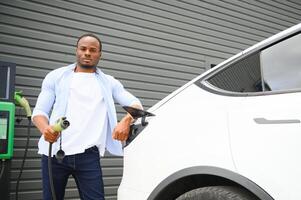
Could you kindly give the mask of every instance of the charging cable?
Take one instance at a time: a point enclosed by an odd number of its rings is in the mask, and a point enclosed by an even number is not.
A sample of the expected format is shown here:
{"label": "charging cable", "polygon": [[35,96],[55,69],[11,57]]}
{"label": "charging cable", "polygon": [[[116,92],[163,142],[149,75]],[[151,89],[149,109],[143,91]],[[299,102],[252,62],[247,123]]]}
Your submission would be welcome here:
{"label": "charging cable", "polygon": [[[53,200],[56,200],[56,196],[54,187],[52,169],[52,144],[54,143],[49,142],[48,162],[48,172],[52,197]],[[60,132],[64,130],[69,127],[70,123],[67,119],[66,121],[66,117],[61,117],[63,118],[58,119],[54,125],[53,124],[52,129],[56,132]],[[61,148],[60,149],[57,154],[59,158],[56,158],[61,160],[63,159],[65,154],[64,151],[63,152]]]}
{"label": "charging cable", "polygon": [[[30,106],[27,100],[23,97],[22,92],[23,91],[17,91],[14,96],[16,104],[21,106],[25,110],[27,117],[28,121],[27,130],[27,136],[25,148],[21,166],[20,168],[20,172],[17,179],[15,195],[16,196],[16,200],[18,200],[19,185],[21,177],[23,172],[25,161],[27,155],[30,137],[31,119],[31,115],[32,115]],[[52,196],[53,200],[56,200],[56,197],[53,183],[52,166],[51,160],[52,156],[52,143],[49,143],[48,167],[49,177]],[[70,124],[68,120],[67,121],[65,117],[61,117],[63,118],[58,119],[54,125],[52,127],[55,132],[60,132],[66,129]],[[64,156],[64,152],[61,148],[58,153],[57,152],[58,158],[62,160]],[[4,169],[5,166],[2,160],[1,165],[2,165],[0,175],[1,179]]]}
{"label": "charging cable", "polygon": [[17,179],[16,188],[15,194],[16,200],[18,200],[19,185],[21,177],[23,172],[25,161],[27,155],[29,143],[30,137],[31,119],[31,109],[29,104],[27,100],[23,97],[22,92],[23,91],[18,91],[16,92],[15,93],[14,98],[17,105],[21,106],[25,110],[28,121],[27,130],[27,136],[25,148],[23,157],[22,162],[20,169],[20,171]]}
{"label": "charging cable", "polygon": [[2,177],[5,169],[5,160],[3,159],[4,160],[0,160],[1,164],[0,173],[0,181]]}

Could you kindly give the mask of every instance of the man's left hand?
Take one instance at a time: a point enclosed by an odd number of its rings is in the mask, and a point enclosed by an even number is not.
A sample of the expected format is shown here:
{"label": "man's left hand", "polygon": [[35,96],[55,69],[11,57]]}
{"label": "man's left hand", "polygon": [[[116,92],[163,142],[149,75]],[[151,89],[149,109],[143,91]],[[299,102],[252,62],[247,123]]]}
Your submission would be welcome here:
{"label": "man's left hand", "polygon": [[114,129],[113,134],[113,139],[114,139],[118,140],[123,141],[127,140],[128,136],[129,136],[130,126],[133,119],[128,113],[117,125]]}

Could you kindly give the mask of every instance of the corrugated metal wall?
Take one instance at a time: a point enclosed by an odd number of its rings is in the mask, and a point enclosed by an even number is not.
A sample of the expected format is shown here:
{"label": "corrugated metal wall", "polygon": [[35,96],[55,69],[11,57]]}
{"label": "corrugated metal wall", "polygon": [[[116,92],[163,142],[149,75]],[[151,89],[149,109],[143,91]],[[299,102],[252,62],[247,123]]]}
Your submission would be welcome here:
{"label": "corrugated metal wall", "polygon": [[[120,0],[88,0],[84,1],[78,0],[59,1],[55,0],[26,0],[0,0],[0,60],[17,63],[16,78],[16,89],[23,90],[32,107],[36,104],[36,98],[39,93],[42,80],[46,73],[55,68],[74,62],[75,44],[78,36],[86,32],[92,32],[98,35],[103,41],[103,59],[100,64],[103,71],[114,76],[124,84],[126,88],[142,100],[144,107],[148,108],[171,92],[207,69],[210,68],[210,64],[216,64],[251,45],[271,35],[300,22],[301,16],[301,3],[296,0],[188,0],[168,1],[132,0],[128,1]],[[31,132],[30,146],[20,187],[19,199],[41,199],[41,184],[40,161],[37,152],[37,142],[40,134],[34,127]],[[122,176],[122,158],[107,156],[102,161],[107,199],[116,199],[116,192]],[[14,194],[26,137],[26,119],[16,126],[14,158],[12,164],[11,189],[11,199],[15,199]],[[74,181],[70,179],[66,193],[66,199],[77,199],[78,195]],[[24,111],[17,109],[17,116],[24,117]],[[120,119],[123,110],[118,107],[118,114]]]}

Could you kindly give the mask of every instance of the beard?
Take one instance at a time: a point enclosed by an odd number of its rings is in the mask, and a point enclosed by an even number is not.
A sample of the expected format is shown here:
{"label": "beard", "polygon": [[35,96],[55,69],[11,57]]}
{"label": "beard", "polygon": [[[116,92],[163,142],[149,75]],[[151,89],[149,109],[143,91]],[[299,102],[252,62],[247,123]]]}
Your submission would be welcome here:
{"label": "beard", "polygon": [[[81,56],[77,55],[77,66],[82,69],[85,70],[92,70],[97,68],[97,65],[99,61],[99,59],[95,58],[95,59],[88,57]],[[84,60],[88,59],[91,61],[86,61]]]}
{"label": "beard", "polygon": [[86,69],[94,69],[97,67],[93,65],[80,65],[81,68]]}

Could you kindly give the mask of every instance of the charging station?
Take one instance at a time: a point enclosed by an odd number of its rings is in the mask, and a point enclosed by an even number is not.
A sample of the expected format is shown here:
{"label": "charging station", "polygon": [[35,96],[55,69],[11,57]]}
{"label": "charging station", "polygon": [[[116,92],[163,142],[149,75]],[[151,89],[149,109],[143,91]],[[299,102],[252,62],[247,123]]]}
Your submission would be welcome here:
{"label": "charging station", "polygon": [[4,62],[0,62],[0,189],[1,199],[5,200],[9,200],[10,184],[10,175],[11,159],[13,155],[14,132],[15,112],[14,96],[15,86],[15,77],[16,65],[13,63]]}

